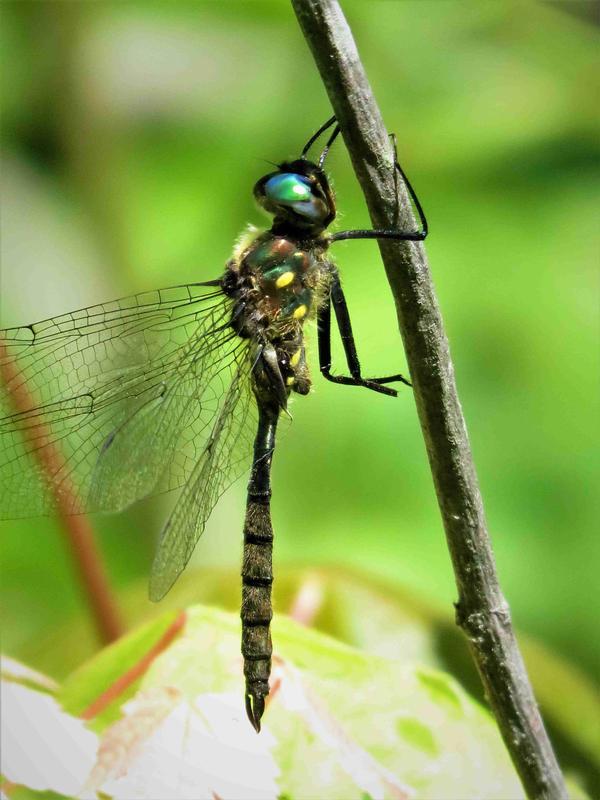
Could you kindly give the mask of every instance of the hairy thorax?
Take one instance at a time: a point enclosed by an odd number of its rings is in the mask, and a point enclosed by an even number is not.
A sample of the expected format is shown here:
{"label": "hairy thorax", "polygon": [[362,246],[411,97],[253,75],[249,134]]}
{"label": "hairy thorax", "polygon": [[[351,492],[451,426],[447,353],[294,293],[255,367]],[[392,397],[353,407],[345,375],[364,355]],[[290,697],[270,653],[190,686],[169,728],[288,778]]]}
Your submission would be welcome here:
{"label": "hairy thorax", "polygon": [[289,235],[278,235],[268,231],[251,239],[245,238],[238,246],[226,269],[224,288],[234,300],[232,326],[239,336],[260,342],[269,342],[276,348],[278,364],[287,387],[304,395],[310,390],[310,380],[306,364],[303,326],[305,321],[314,317],[329,288],[329,268],[324,256],[328,240],[318,238],[303,241]]}

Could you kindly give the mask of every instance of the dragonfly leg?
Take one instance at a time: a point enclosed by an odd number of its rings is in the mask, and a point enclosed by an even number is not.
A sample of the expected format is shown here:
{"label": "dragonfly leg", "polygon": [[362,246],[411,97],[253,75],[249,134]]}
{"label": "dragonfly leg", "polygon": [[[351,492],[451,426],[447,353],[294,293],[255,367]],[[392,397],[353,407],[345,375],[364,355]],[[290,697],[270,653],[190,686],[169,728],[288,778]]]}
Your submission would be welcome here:
{"label": "dragonfly leg", "polygon": [[311,136],[305,145],[301,153],[301,158],[306,158],[308,151],[317,139],[336,122],[336,117],[332,116]]}
{"label": "dragonfly leg", "polygon": [[[357,352],[348,309],[337,269],[331,264],[331,287],[329,300],[319,313],[318,338],[320,370],[326,379],[339,384],[361,386],[382,393],[393,396],[397,396],[396,390],[389,388],[383,384],[394,382],[401,382],[411,386],[410,382],[400,374],[378,378],[363,378]],[[332,305],[335,313],[337,325],[339,330],[350,376],[331,375],[331,309]]]}
{"label": "dragonfly leg", "polygon": [[332,235],[330,241],[332,242],[351,239],[388,239],[404,241],[422,241],[428,236],[428,223],[423,209],[417,195],[398,161],[395,134],[390,135],[393,145],[395,175],[396,181],[399,174],[407,189],[419,219],[421,230],[415,231],[405,231],[398,229],[351,230],[338,232]]}

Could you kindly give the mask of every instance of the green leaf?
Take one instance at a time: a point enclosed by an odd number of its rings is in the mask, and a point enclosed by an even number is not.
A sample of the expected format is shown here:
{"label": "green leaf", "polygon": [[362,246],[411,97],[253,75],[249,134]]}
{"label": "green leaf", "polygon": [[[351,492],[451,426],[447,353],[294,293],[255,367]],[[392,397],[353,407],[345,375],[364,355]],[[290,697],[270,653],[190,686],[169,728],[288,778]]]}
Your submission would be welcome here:
{"label": "green leaf", "polygon": [[[179,615],[174,612],[167,612],[142,627],[135,630],[103,650],[96,656],[73,673],[64,683],[60,691],[60,699],[65,710],[77,716],[84,714],[91,704],[119,681],[127,671],[134,668],[157,644]],[[119,716],[119,708],[124,700],[132,696],[139,682],[137,678],[127,683],[122,693],[117,695],[118,703],[108,703],[95,719],[105,723]]]}
{"label": "green leaf", "polygon": [[[274,588],[275,607],[281,611],[287,609],[299,618],[306,615],[306,600],[308,594],[309,624],[347,643],[376,654],[427,665],[451,673],[474,698],[485,705],[482,689],[463,636],[453,621],[451,612],[440,608],[408,590],[400,589],[356,571],[338,567],[334,569],[280,570]],[[600,698],[590,679],[573,665],[537,643],[530,637],[519,633],[519,640],[542,712],[561,764],[566,771],[586,780],[593,795],[600,747],[597,721],[600,716]],[[156,636],[160,635],[174,618],[175,610],[198,600],[237,611],[239,576],[229,569],[187,570],[160,607],[173,610],[173,614],[161,615],[156,621]],[[66,666],[81,656],[78,647],[86,627],[85,620],[75,620],[63,629],[35,639],[37,651],[26,655],[36,666],[52,671],[56,658],[47,665],[48,654],[59,653]],[[142,619],[157,608],[147,604],[146,585],[145,580],[120,597],[129,619]],[[120,669],[116,663],[113,677]]]}
{"label": "green leaf", "polygon": [[[523,792],[491,717],[448,674],[387,658],[367,655],[279,615],[274,624],[273,688],[260,737],[273,737],[273,753],[280,769],[279,792],[291,798],[313,796],[346,799],[364,797],[467,798],[523,797]],[[136,682],[137,698],[176,686],[177,696],[197,706],[203,696],[231,697],[238,708],[233,714],[234,736],[246,737],[251,730],[244,714],[242,665],[239,653],[240,623],[237,615],[198,606],[188,609],[184,626],[168,647],[154,659],[140,681]],[[117,673],[140,661],[173,620],[172,616],[144,627],[106,650],[69,678],[61,695],[70,709],[87,707],[118,678]],[[133,694],[129,686],[121,696],[113,696],[109,708],[103,709],[100,728],[105,734],[112,729],[107,723],[121,715],[122,702]],[[216,732],[224,721],[216,717],[206,721]]]}

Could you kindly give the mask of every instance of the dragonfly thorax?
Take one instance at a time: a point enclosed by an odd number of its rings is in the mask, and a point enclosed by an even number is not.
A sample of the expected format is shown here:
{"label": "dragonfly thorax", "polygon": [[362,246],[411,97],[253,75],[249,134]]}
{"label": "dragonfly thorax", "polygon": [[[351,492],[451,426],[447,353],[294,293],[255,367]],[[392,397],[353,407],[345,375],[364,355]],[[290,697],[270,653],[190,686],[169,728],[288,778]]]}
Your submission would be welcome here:
{"label": "dragonfly thorax", "polygon": [[324,256],[327,246],[326,239],[301,239],[276,234],[270,230],[243,244],[228,264],[224,285],[235,301],[231,324],[238,335],[259,343],[259,348],[272,347],[273,365],[259,361],[260,369],[254,369],[255,378],[262,369],[265,383],[271,382],[282,405],[291,391],[305,394],[309,391],[310,383],[305,357],[303,327],[305,321],[315,315],[328,280],[328,267]]}
{"label": "dragonfly thorax", "polygon": [[321,168],[306,159],[302,158],[295,161],[280,163],[278,171],[263,176],[254,186],[254,196],[261,207],[274,216],[274,228],[313,236],[317,235],[330,225],[335,217],[335,200],[326,176]]}

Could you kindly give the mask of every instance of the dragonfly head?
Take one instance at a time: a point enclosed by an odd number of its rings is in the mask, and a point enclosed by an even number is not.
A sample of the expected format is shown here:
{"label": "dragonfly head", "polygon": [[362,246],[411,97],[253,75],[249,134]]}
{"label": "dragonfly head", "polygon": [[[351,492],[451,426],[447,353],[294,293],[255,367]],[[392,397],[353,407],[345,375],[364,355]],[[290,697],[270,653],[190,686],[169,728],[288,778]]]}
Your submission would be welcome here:
{"label": "dragonfly head", "polygon": [[254,196],[260,206],[275,217],[275,223],[284,223],[305,233],[315,235],[325,229],[335,218],[335,201],[327,178],[323,170],[317,165],[305,158],[301,158],[297,160],[280,164],[277,171],[265,175],[254,186]]}

